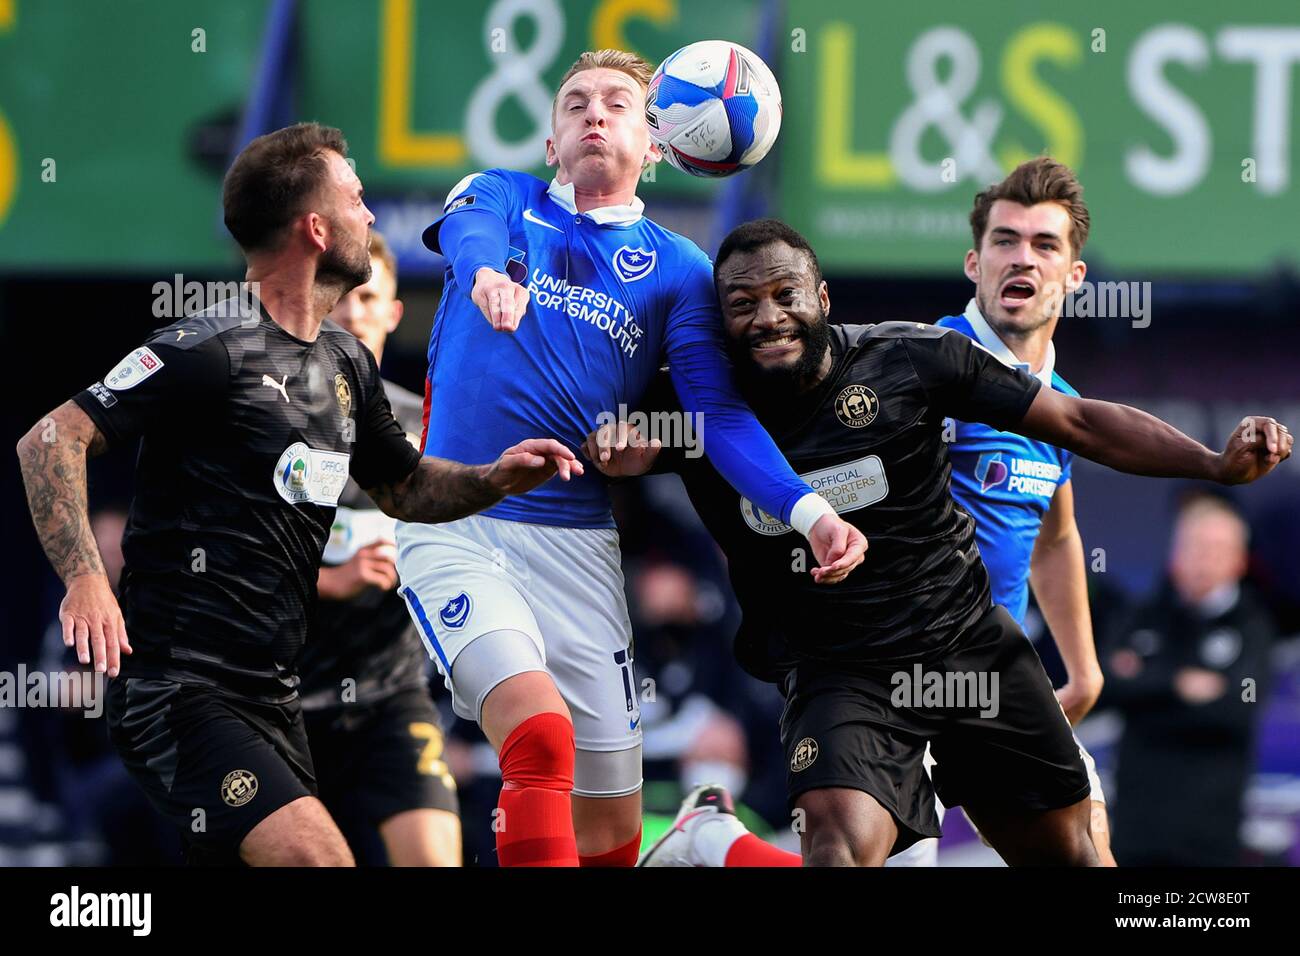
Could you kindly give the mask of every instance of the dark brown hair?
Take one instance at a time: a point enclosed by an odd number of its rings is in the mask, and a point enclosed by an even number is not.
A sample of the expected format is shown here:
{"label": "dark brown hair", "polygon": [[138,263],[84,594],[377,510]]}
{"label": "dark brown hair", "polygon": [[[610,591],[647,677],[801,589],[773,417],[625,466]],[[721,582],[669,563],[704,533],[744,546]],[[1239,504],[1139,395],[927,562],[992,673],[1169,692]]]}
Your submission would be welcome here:
{"label": "dark brown hair", "polygon": [[333,150],[346,158],[347,144],[340,130],[313,122],[294,125],[254,138],[237,156],[226,175],[223,186],[224,220],[227,228],[245,252],[274,248],[279,244],[283,229],[306,210],[306,206],[326,181],[329,170],[324,152]]}
{"label": "dark brown hair", "polygon": [[1063,206],[1069,214],[1071,222],[1070,245],[1073,258],[1078,259],[1087,240],[1090,228],[1090,216],[1083,198],[1083,188],[1072,169],[1044,155],[1021,164],[1002,181],[977,194],[970,217],[975,249],[979,252],[987,227],[990,210],[996,201],[1004,199],[1027,207],[1046,202],[1054,202]]}

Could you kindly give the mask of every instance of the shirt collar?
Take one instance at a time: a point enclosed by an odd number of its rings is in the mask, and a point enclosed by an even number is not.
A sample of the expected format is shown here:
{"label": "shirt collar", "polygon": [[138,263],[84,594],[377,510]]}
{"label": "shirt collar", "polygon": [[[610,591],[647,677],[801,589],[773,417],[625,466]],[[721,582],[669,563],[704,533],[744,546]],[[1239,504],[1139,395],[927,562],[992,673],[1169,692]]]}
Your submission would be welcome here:
{"label": "shirt collar", "polygon": [[[644,204],[640,198],[634,196],[630,204],[601,207],[588,210],[583,214],[599,225],[629,225],[638,221],[643,216]],[[577,215],[573,184],[560,184],[553,178],[547,191],[550,198],[568,212]]]}
{"label": "shirt collar", "polygon": [[968,303],[964,315],[975,334],[978,342],[1004,364],[1011,367],[1023,369],[1038,378],[1044,386],[1050,388],[1054,370],[1055,356],[1054,344],[1049,341],[1044,362],[1042,367],[1036,374],[1031,370],[1028,364],[1020,360],[1003,341],[992,328],[979,310],[976,300],[972,298]]}

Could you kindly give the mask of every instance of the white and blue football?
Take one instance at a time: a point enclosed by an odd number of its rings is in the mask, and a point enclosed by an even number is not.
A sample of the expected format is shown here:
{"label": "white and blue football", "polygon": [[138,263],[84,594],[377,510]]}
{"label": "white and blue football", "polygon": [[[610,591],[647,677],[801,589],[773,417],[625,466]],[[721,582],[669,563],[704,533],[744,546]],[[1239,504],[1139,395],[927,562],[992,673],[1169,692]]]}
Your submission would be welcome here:
{"label": "white and blue football", "polygon": [[651,138],[672,166],[689,174],[704,177],[725,177],[757,164],[769,151],[779,132],[782,114],[780,91],[774,76],[762,59],[748,49],[728,41],[714,40],[695,42],[673,53],[658,66],[649,84],[646,99],[646,118]]}

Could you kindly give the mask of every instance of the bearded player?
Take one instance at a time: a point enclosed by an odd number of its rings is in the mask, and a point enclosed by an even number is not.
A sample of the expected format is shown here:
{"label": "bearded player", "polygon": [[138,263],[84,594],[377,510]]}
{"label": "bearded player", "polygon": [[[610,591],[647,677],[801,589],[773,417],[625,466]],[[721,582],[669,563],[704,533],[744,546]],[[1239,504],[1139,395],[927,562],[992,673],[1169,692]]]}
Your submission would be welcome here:
{"label": "bearded player", "polygon": [[[650,142],[643,112],[650,65],[630,53],[608,50],[583,54],[560,81],[545,158],[556,174],[549,184],[525,174],[495,169],[465,177],[448,195],[443,215],[425,231],[425,243],[447,258],[446,284],[430,340],[424,453],[471,456],[507,435],[525,435],[540,427],[576,450],[606,410],[636,403],[666,358],[683,408],[702,416],[704,450],[727,481],[808,538],[816,558],[811,578],[826,585],[842,579],[861,561],[865,542],[790,467],[734,390],[722,337],[709,260],[694,244],[646,220],[636,190],[643,168],[661,158]],[[499,757],[503,785],[494,827],[501,866],[634,865],[640,844],[641,737],[639,699],[617,538],[604,477],[589,472],[558,493],[548,488],[439,531],[398,523],[400,588],[436,665],[447,680],[457,713],[479,723]]]}
{"label": "bearded player", "polygon": [[[373,220],[339,130],[307,122],[257,137],[239,153],[223,181],[224,221],[246,257],[252,301],[226,300],[156,331],[103,377],[37,422],[17,447],[36,534],[67,589],[59,613],[65,644],[110,679],[105,713],[112,744],[155,808],[183,834],[189,862],[261,865],[352,865],[353,855],[318,796],[294,668],[317,596],[318,568],[339,498],[349,476],[390,516],[414,522],[459,518],[548,480],[582,473],[571,452],[555,440],[538,439],[509,448],[490,465],[472,466],[418,455],[392,414],[373,356],[356,338],[325,318],[344,294],[370,278],[369,233]],[[123,544],[121,609],[108,583],[87,515],[86,459],[109,448],[134,446],[140,438],[135,491]]]}
{"label": "bearded player", "polygon": [[[1250,417],[1217,454],[1139,409],[1062,394],[1021,369],[1010,368],[958,331],[905,322],[829,326],[830,295],[812,249],[799,233],[772,219],[738,226],[723,242],[715,266],[725,326],[743,394],[796,468],[827,495],[872,543],[862,570],[830,588],[810,588],[792,569],[792,529],[721,481],[708,463],[620,437],[618,448],[598,431],[590,435],[584,452],[610,477],[644,473],[663,455],[663,468],[679,471],[699,515],[727,556],[731,580],[743,613],[736,653],[750,674],[781,684],[787,701],[781,724],[791,809],[801,816],[804,863],[815,865],[876,865],[922,838],[939,836],[935,790],[947,805],[961,805],[1001,856],[1011,864],[1098,865],[1089,833],[1089,781],[1076,741],[1036,653],[1011,615],[993,601],[972,518],[952,501],[944,419],[950,417],[1024,434],[1129,473],[1241,483],[1259,478],[1292,453],[1291,434],[1272,418]],[[673,827],[643,860],[643,865],[721,865],[731,842],[747,836],[716,787],[694,793]],[[999,675],[994,707],[897,693],[900,677],[919,670],[936,675]],[[936,761],[933,785],[923,763],[928,742]]]}

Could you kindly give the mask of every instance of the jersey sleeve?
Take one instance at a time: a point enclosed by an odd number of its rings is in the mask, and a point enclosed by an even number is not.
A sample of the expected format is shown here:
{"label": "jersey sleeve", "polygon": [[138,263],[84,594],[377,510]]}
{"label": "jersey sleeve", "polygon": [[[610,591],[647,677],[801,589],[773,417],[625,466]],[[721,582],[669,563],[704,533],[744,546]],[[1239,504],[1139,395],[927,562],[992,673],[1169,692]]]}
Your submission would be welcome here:
{"label": "jersey sleeve", "polygon": [[216,335],[181,346],[167,341],[169,330],[162,330],[126,356],[100,380],[74,396],[73,400],[87,415],[112,446],[129,441],[157,428],[175,425],[179,428],[198,409],[221,399],[229,386],[229,357],[224,345]]}
{"label": "jersey sleeve", "polygon": [[422,456],[407,438],[404,430],[395,417],[382,385],[373,357],[366,351],[367,368],[361,373],[366,376],[367,400],[358,413],[356,444],[350,460],[350,474],[361,488],[370,489],[400,481],[416,469]]}
{"label": "jersey sleeve", "polygon": [[463,286],[469,288],[478,269],[485,267],[504,272],[509,268],[509,224],[516,199],[514,184],[502,171],[490,170],[465,177],[449,193],[444,203],[443,213],[424,231],[423,240],[428,248],[445,256],[450,262],[454,275]]}
{"label": "jersey sleeve", "polygon": [[698,341],[713,344],[719,348],[723,347],[722,321],[712,274],[712,265],[703,252],[691,246],[677,268],[682,276],[669,304],[665,329],[665,351],[670,355]]}
{"label": "jersey sleeve", "polygon": [[670,353],[670,368],[673,385],[684,411],[699,416],[699,429],[704,451],[713,466],[734,489],[764,510],[797,527],[812,522],[795,516],[795,506],[808,495],[821,502],[808,484],[796,475],[770,436],[738,393],[732,380],[730,365],[720,343],[694,340]]}
{"label": "jersey sleeve", "polygon": [[1061,450],[1061,475],[1058,481],[1058,487],[1072,480],[1072,463],[1075,456],[1070,452],[1065,450]]}
{"label": "jersey sleeve", "polygon": [[1011,429],[1021,421],[1042,385],[1038,379],[1022,370],[1008,367],[986,350],[958,331],[931,328],[931,333],[902,339],[908,355],[933,408],[941,416],[971,422],[980,422],[1001,430]]}

